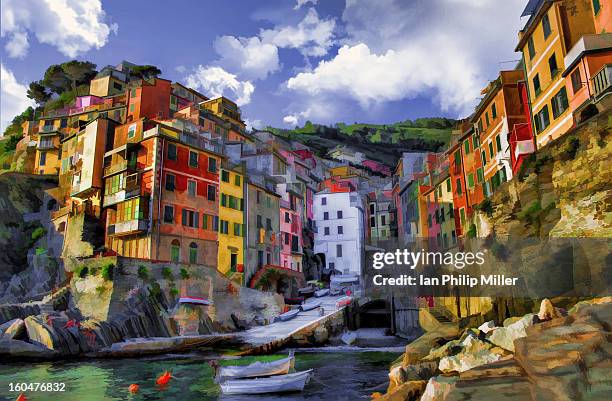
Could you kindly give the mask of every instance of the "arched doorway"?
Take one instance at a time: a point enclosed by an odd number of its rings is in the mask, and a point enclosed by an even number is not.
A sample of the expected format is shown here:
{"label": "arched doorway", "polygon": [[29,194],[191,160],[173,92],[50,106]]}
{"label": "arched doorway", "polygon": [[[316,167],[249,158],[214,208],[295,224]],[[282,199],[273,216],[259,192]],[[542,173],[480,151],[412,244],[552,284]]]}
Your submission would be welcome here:
{"label": "arched doorway", "polygon": [[180,260],[180,241],[176,239],[174,239],[171,243],[171,261],[174,262],[179,262]]}
{"label": "arched doorway", "polygon": [[360,327],[365,328],[391,328],[391,309],[389,304],[386,300],[380,299],[375,299],[363,305],[359,308],[359,319]]}
{"label": "arched doorway", "polygon": [[191,242],[189,246],[189,263],[192,264],[196,264],[197,262],[198,245],[194,242]]}

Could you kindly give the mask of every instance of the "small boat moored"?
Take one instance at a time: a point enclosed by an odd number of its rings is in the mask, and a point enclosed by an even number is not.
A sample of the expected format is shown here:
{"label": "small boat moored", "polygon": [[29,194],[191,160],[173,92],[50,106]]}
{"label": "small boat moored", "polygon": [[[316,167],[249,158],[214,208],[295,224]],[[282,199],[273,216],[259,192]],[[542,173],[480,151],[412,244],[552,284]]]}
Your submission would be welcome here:
{"label": "small boat moored", "polygon": [[212,302],[207,299],[199,297],[186,296],[184,297],[180,297],[179,299],[179,303],[184,304],[192,304],[205,305],[209,305],[213,304]]}
{"label": "small boat moored", "polygon": [[322,301],[318,300],[320,301],[317,301],[307,302],[301,305],[300,306],[300,310],[303,311],[309,311],[317,308],[321,306]]}
{"label": "small boat moored", "polygon": [[280,322],[281,321],[286,321],[290,320],[294,318],[299,314],[300,310],[301,309],[294,309],[279,315]]}
{"label": "small boat moored", "polygon": [[242,394],[256,394],[277,393],[294,392],[303,391],[304,387],[310,379],[313,369],[290,374],[250,379],[242,379],[228,380],[220,383],[222,393],[227,395]]}
{"label": "small boat moored", "polygon": [[328,295],[330,292],[330,290],[328,289],[322,289],[317,291],[316,291],[314,295],[317,298],[323,297]]}
{"label": "small boat moored", "polygon": [[336,301],[336,305],[335,305],[337,309],[343,307],[350,305],[353,301],[353,297],[349,296],[343,296]]}
{"label": "small boat moored", "polygon": [[222,382],[228,379],[240,379],[281,375],[288,374],[295,362],[294,351],[290,351],[288,357],[270,362],[262,362],[258,361],[249,365],[241,366],[237,365],[231,366],[220,366],[216,376],[217,381]]}

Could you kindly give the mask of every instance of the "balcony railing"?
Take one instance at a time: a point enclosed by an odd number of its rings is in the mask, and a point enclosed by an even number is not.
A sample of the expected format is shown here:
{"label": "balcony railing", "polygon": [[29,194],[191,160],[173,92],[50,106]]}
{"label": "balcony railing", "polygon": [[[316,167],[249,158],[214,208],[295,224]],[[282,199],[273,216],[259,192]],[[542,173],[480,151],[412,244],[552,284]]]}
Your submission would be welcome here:
{"label": "balcony railing", "polygon": [[107,236],[119,236],[140,233],[147,231],[148,227],[148,220],[140,219],[135,219],[131,220],[125,221],[109,225],[107,228]]}
{"label": "balcony railing", "polygon": [[111,164],[111,165],[104,168],[104,177],[115,174],[122,171],[126,170],[128,167],[128,163],[127,159],[122,161],[116,162]]}
{"label": "balcony railing", "polygon": [[56,147],[56,146],[53,140],[45,139],[41,139],[37,145],[38,149],[51,149]]}
{"label": "balcony railing", "polygon": [[609,90],[612,85],[612,64],[607,64],[596,74],[591,78],[591,83],[593,90],[593,97],[597,100],[603,96]]}
{"label": "balcony railing", "polygon": [[140,181],[126,185],[126,188],[119,191],[113,194],[108,195],[104,195],[103,203],[103,207],[111,206],[124,201],[128,199],[133,198],[140,195]]}

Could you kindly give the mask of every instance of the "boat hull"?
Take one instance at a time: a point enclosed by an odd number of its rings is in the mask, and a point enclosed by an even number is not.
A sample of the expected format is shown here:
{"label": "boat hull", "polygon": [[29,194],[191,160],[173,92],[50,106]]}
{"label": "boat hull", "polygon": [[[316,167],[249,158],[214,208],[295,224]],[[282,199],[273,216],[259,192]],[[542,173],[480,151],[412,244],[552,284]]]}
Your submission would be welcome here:
{"label": "boat hull", "polygon": [[279,318],[282,321],[287,321],[292,319],[296,317],[300,311],[299,309],[295,309],[297,310],[293,310],[280,315]]}
{"label": "boat hull", "polygon": [[317,308],[320,307],[320,306],[322,302],[320,301],[316,301],[318,302],[308,302],[304,304],[301,305],[300,308],[303,311],[309,311]]}
{"label": "boat hull", "polygon": [[260,377],[288,374],[291,366],[294,361],[294,357],[291,356],[274,362],[258,362],[245,366],[225,366],[220,368],[218,375],[219,381],[224,381],[230,379],[236,379]]}
{"label": "boat hull", "polygon": [[246,394],[258,394],[281,393],[302,391],[309,380],[312,373],[312,369],[306,371],[279,376],[274,376],[263,378],[247,379],[229,380],[220,384],[222,393],[227,395]]}

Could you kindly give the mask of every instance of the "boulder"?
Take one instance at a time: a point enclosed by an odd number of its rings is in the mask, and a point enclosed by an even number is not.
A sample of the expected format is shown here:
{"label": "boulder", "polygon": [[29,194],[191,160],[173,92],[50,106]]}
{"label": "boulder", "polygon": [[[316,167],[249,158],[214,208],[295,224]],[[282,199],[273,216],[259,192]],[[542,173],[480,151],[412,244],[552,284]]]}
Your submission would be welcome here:
{"label": "boulder", "polygon": [[491,321],[486,322],[479,326],[478,329],[481,332],[485,334],[486,334],[496,329],[497,328],[495,322],[491,320]]}
{"label": "boulder", "polygon": [[527,314],[517,321],[505,327],[501,327],[493,331],[491,335],[487,339],[492,343],[500,347],[509,351],[514,352],[514,341],[519,338],[525,337],[527,335],[526,328],[533,325],[533,314]]}
{"label": "boulder", "polygon": [[0,359],[4,360],[7,359],[13,359],[20,360],[24,358],[47,359],[53,358],[59,355],[58,351],[51,350],[45,347],[19,340],[7,339],[0,339]]}
{"label": "boulder", "polygon": [[437,362],[431,361],[424,362],[419,362],[415,364],[407,366],[396,365],[390,370],[389,377],[390,380],[387,392],[390,393],[396,388],[407,382],[420,381],[426,381],[433,376],[437,369]]}
{"label": "boulder", "polygon": [[29,316],[24,321],[28,337],[31,342],[42,346],[48,349],[60,352],[65,355],[78,355],[81,351],[81,337],[78,327],[65,327],[68,320],[59,318],[55,321],[56,316],[40,315],[36,316]]}
{"label": "boulder", "polygon": [[417,381],[409,381],[398,386],[393,391],[389,392],[383,396],[378,397],[374,398],[379,401],[396,401],[417,400],[420,395],[423,394],[427,384],[427,381],[423,380]]}
{"label": "boulder", "polygon": [[329,333],[327,329],[323,326],[319,326],[315,328],[313,335],[314,335],[314,339],[317,344],[324,344],[329,338]]}
{"label": "boulder", "polygon": [[463,372],[478,366],[494,362],[502,358],[507,352],[500,348],[471,336],[467,336],[460,345],[462,348],[461,352],[455,355],[443,357],[440,361],[438,368],[444,373],[459,372]]}
{"label": "boulder", "polygon": [[418,362],[429,354],[432,348],[440,347],[442,345],[453,339],[457,338],[459,331],[458,327],[455,325],[440,325],[436,330],[427,332],[406,346],[402,364],[407,366]]}
{"label": "boulder", "polygon": [[546,321],[554,319],[563,316],[559,309],[554,307],[553,303],[548,299],[543,299],[540,305],[539,311],[537,316],[540,321]]}
{"label": "boulder", "polygon": [[26,333],[24,321],[18,318],[7,322],[0,326],[0,338],[5,339],[11,339],[18,340],[25,339],[25,335]]}
{"label": "boulder", "polygon": [[454,387],[456,382],[459,379],[455,376],[437,376],[431,378],[428,382],[421,398],[420,401],[440,401],[444,400]]}

